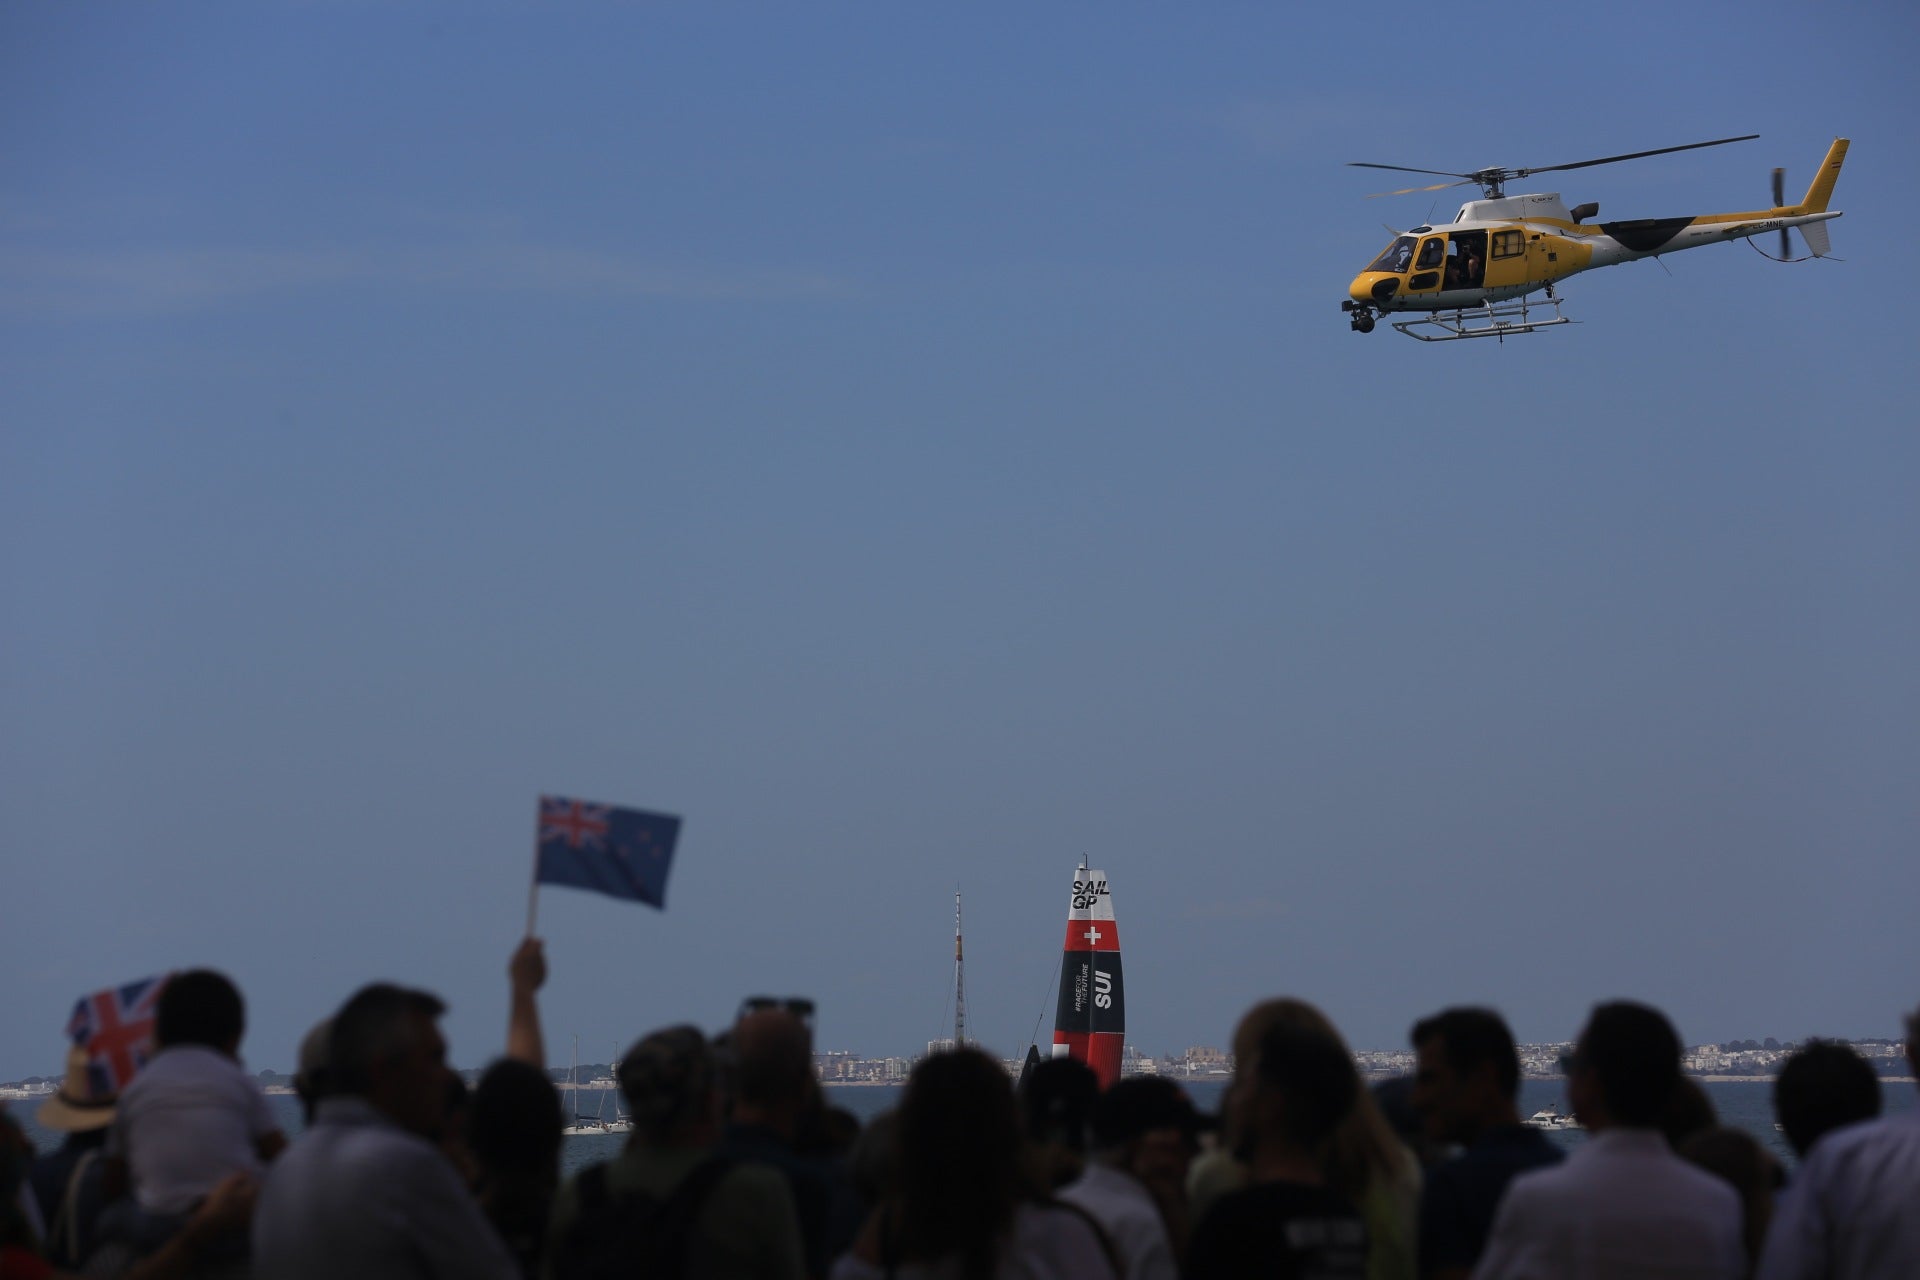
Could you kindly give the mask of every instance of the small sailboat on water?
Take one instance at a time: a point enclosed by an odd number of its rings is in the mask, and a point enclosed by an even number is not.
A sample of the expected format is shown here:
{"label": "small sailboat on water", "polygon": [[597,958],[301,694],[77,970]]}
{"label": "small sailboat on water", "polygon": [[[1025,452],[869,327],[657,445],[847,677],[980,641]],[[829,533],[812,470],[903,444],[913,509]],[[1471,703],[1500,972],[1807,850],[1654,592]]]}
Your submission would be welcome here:
{"label": "small sailboat on water", "polygon": [[[596,1114],[596,1122],[599,1126],[599,1131],[612,1134],[621,1134],[631,1132],[631,1120],[620,1108],[619,1095],[616,1089],[609,1089],[602,1092]],[[616,1082],[620,1057],[616,1044],[611,1060]],[[609,1098],[612,1100],[614,1114],[611,1119],[604,1118]]]}
{"label": "small sailboat on water", "polygon": [[580,1136],[603,1132],[596,1120],[580,1114],[578,1100],[578,1035],[573,1038],[572,1056],[569,1069],[566,1105],[572,1119],[562,1130],[563,1136]]}

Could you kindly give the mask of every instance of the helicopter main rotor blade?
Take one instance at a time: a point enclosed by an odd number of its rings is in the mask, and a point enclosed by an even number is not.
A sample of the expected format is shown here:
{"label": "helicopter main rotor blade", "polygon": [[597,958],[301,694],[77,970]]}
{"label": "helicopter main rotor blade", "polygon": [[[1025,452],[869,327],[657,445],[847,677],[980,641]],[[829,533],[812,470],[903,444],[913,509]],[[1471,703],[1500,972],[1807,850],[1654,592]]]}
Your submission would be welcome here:
{"label": "helicopter main rotor blade", "polygon": [[1365,167],[1403,172],[1407,172],[1445,176],[1464,179],[1471,179],[1473,175],[1449,171],[1442,171],[1391,165],[1362,162],[1350,162],[1346,167]]}
{"label": "helicopter main rotor blade", "polygon": [[1387,192],[1370,194],[1365,198],[1378,198],[1436,191],[1474,183],[1474,178],[1465,180],[1403,189]]}
{"label": "helicopter main rotor blade", "polygon": [[1755,139],[1761,135],[1743,135],[1743,136],[1656,149],[1558,165],[1516,169],[1512,171],[1513,177],[1518,178],[1540,173],[1570,170],[1676,152],[1715,146]]}

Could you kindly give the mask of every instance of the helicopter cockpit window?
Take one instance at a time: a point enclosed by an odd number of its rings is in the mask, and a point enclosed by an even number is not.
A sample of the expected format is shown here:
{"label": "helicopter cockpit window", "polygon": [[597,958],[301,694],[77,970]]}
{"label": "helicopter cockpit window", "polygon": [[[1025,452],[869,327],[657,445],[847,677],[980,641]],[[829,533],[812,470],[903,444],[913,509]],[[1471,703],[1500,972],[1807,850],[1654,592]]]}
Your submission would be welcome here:
{"label": "helicopter cockpit window", "polygon": [[1417,267],[1423,270],[1436,268],[1441,265],[1445,255],[1445,240],[1436,237],[1426,240],[1421,246]]}
{"label": "helicopter cockpit window", "polygon": [[1374,272],[1389,272],[1398,273],[1405,272],[1410,266],[1416,241],[1413,237],[1403,236],[1394,240],[1389,246],[1366,270]]}

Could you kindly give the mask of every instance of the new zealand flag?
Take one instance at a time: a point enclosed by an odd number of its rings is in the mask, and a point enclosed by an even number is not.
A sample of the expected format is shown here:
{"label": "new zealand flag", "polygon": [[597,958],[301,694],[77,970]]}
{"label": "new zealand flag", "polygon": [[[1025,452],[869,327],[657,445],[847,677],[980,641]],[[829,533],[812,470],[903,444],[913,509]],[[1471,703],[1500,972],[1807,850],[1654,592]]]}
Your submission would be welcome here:
{"label": "new zealand flag", "polygon": [[537,882],[578,887],[617,897],[644,902],[663,909],[667,876],[682,820],[677,817],[593,804],[562,797],[542,796],[539,803]]}
{"label": "new zealand flag", "polygon": [[67,1030],[72,1042],[86,1051],[94,1088],[116,1094],[126,1087],[152,1054],[156,1012],[159,995],[169,975],[159,975],[83,997],[76,1003]]}

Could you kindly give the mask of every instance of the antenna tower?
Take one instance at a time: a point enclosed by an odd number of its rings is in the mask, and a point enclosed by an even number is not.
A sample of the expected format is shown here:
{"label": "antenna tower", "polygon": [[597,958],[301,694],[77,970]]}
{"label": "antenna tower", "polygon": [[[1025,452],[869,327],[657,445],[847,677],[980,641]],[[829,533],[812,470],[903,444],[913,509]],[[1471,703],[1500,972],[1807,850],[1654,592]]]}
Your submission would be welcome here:
{"label": "antenna tower", "polygon": [[956,1049],[965,1045],[965,1012],[964,967],[962,940],[961,894],[956,889],[955,902],[955,978],[954,1001],[955,1009],[954,1044]]}

